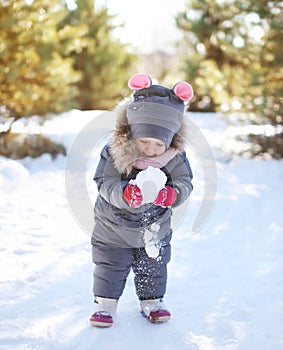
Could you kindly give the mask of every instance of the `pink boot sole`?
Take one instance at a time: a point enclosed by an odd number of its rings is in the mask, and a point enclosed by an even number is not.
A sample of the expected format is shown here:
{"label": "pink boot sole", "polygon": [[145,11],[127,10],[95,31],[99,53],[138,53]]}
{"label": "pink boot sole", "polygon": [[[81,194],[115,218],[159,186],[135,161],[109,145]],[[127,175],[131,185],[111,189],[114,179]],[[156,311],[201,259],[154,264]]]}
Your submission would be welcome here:
{"label": "pink boot sole", "polygon": [[165,322],[169,320],[171,316],[170,312],[167,310],[159,309],[161,310],[151,311],[149,315],[147,317],[142,311],[143,316],[146,317],[149,322],[154,323],[160,323]]}
{"label": "pink boot sole", "polygon": [[90,319],[90,324],[93,326],[104,328],[112,326],[113,322],[113,318],[112,317],[109,313],[102,311],[98,311],[93,314]]}

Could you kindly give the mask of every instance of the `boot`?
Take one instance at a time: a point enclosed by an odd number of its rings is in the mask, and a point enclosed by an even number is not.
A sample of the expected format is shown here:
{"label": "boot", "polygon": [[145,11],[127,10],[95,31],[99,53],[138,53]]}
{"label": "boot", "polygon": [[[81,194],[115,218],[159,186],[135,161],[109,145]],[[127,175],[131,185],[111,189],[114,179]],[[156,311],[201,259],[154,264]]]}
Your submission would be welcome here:
{"label": "boot", "polygon": [[113,316],[115,315],[117,307],[118,301],[119,300],[114,299],[99,297],[95,297],[95,301],[96,311],[90,318],[90,323],[92,326],[101,327],[108,327],[112,326],[113,322]]}
{"label": "boot", "polygon": [[171,316],[170,312],[167,310],[162,300],[163,299],[150,299],[146,300],[142,300],[141,303],[141,312],[143,316],[147,318],[147,320],[151,322],[152,323],[164,322],[169,320]]}

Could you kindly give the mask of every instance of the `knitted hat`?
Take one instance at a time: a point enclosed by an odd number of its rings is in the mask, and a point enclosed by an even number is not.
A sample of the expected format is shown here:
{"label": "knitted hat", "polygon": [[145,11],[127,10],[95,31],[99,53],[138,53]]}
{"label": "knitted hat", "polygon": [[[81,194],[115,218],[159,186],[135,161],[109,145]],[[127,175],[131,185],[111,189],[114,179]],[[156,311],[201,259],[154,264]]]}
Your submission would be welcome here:
{"label": "knitted hat", "polygon": [[133,100],[128,106],[127,111],[127,117],[131,132],[132,139],[142,138],[146,137],[159,139],[165,143],[167,147],[169,146],[175,133],[177,133],[181,126],[185,107],[184,101],[189,101],[193,96],[193,90],[190,84],[186,82],[179,82],[174,85],[172,89],[158,85],[152,85],[152,80],[147,74],[136,74],[129,79],[128,86],[134,91]]}

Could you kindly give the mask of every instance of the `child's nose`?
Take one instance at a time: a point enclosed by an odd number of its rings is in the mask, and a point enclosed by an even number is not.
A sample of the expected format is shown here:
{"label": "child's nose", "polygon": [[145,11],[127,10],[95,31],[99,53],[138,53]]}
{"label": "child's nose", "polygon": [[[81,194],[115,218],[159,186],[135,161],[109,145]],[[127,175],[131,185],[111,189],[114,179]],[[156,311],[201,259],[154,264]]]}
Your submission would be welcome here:
{"label": "child's nose", "polygon": [[148,146],[146,150],[146,153],[151,154],[155,153],[156,147],[154,146]]}
{"label": "child's nose", "polygon": [[155,152],[156,148],[156,146],[154,145],[148,145],[148,150],[147,148],[148,152],[153,153]]}

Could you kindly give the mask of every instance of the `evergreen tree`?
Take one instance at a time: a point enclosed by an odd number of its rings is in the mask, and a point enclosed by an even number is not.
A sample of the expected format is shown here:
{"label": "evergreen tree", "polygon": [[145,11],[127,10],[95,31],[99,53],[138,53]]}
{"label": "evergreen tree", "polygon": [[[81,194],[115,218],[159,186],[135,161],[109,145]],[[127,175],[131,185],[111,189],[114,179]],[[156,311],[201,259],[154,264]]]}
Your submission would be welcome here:
{"label": "evergreen tree", "polygon": [[57,50],[60,45],[60,41],[64,38],[64,30],[57,31],[57,25],[66,14],[66,7],[62,5],[61,0],[36,0],[29,2],[22,0],[6,0],[0,2],[0,97],[1,115],[17,119],[23,116],[29,116],[34,114],[43,115],[49,112],[58,112],[68,108],[68,104],[76,94],[76,89],[73,84],[78,80],[79,74],[72,69],[72,59],[62,57]]}
{"label": "evergreen tree", "polygon": [[[186,42],[192,53],[187,56],[184,62],[184,69],[188,79],[194,83],[198,98],[196,102],[198,108],[208,95],[216,108],[224,111],[233,110],[245,112],[247,115],[256,116],[258,121],[267,120],[275,125],[283,125],[282,91],[283,87],[283,57],[282,53],[283,31],[283,3],[278,1],[260,0],[262,1],[252,0],[221,1],[215,0],[192,0],[187,2],[187,9],[176,18],[177,26],[184,31]],[[272,148],[271,152],[274,156],[283,155],[282,134],[277,134],[272,141]]]}
{"label": "evergreen tree", "polygon": [[63,24],[76,28],[80,33],[80,39],[83,46],[79,50],[75,49],[70,53],[74,61],[74,68],[81,73],[81,78],[77,85],[79,92],[77,100],[80,108],[84,110],[91,109],[107,109],[116,105],[128,92],[126,88],[126,84],[129,70],[133,61],[133,56],[126,51],[126,47],[112,37],[112,32],[114,28],[111,24],[111,17],[105,7],[96,11],[93,0],[76,0],[77,8],[69,13]]}

